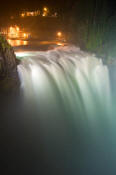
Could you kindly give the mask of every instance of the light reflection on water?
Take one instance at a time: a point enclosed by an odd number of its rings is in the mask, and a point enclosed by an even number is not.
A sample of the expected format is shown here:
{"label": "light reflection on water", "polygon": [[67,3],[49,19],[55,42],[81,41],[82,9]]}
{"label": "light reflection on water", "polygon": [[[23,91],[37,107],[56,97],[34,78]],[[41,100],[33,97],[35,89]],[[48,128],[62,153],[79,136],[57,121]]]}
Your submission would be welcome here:
{"label": "light reflection on water", "polygon": [[26,46],[29,45],[29,46],[33,45],[31,46],[36,45],[34,46],[43,45],[52,45],[63,46],[67,43],[63,43],[65,42],[55,40],[51,41],[37,41],[29,40],[31,41],[23,40],[18,39],[18,40],[9,39],[7,40],[9,44],[13,47],[22,46]]}
{"label": "light reflection on water", "polygon": [[14,47],[17,46],[19,46],[28,45],[28,41],[24,40],[13,40],[9,39],[7,40],[10,45]]}

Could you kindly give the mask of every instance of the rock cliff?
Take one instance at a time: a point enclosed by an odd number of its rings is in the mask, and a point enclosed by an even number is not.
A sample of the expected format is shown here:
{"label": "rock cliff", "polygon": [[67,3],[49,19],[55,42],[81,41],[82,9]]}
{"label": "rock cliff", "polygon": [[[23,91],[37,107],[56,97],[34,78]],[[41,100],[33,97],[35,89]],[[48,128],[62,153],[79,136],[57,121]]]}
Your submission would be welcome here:
{"label": "rock cliff", "polygon": [[19,86],[18,74],[17,71],[16,56],[15,56],[13,48],[9,45],[6,39],[2,36],[0,36],[0,94],[5,93],[11,93],[15,91],[16,91]]}

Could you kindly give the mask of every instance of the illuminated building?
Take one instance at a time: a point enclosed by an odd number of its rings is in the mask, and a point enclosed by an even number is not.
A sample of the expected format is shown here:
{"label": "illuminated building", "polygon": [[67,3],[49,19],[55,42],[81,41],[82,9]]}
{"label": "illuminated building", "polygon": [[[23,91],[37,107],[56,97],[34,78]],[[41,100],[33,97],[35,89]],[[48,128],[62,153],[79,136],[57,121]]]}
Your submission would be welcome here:
{"label": "illuminated building", "polygon": [[42,11],[38,10],[34,11],[23,11],[20,15],[21,18],[28,17],[34,17],[38,16],[47,17],[48,16],[53,17],[57,17],[58,15],[56,11],[54,14],[50,14],[50,11],[48,7],[43,7]]}
{"label": "illuminated building", "polygon": [[44,6],[42,16],[45,17],[43,16],[48,16],[49,12],[49,10],[46,6],[45,8]]}
{"label": "illuminated building", "polygon": [[31,17],[38,16],[40,15],[40,10],[36,10],[38,11],[26,11],[21,13],[20,16],[23,17],[30,17],[33,16]]}

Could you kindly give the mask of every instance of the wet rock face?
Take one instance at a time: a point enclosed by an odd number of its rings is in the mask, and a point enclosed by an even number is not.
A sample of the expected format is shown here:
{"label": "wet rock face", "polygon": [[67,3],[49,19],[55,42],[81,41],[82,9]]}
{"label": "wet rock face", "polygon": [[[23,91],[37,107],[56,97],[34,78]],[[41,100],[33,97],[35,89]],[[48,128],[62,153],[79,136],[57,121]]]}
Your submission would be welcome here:
{"label": "wet rock face", "polygon": [[0,36],[0,94],[2,91],[9,92],[14,91],[15,88],[16,90],[19,85],[19,82],[17,70],[16,57],[14,53],[14,50],[13,49],[4,38]]}
{"label": "wet rock face", "polygon": [[1,72],[0,76],[3,76],[8,74],[15,70],[16,70],[16,57],[12,48],[8,48],[2,49],[4,48],[0,47],[0,74]]}

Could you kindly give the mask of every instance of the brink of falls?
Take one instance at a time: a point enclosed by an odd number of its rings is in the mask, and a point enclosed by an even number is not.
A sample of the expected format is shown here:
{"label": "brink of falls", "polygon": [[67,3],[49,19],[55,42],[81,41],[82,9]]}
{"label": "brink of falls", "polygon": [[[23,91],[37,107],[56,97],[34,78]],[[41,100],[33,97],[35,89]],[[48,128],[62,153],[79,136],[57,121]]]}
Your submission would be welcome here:
{"label": "brink of falls", "polygon": [[[39,172],[41,165],[46,168],[42,171],[46,174],[70,174],[74,175],[79,174],[99,175],[106,174],[113,174],[110,172],[116,172],[115,164],[116,152],[116,138],[115,134],[116,130],[115,107],[115,94],[112,93],[112,86],[108,67],[102,63],[102,60],[97,58],[93,55],[86,53],[75,47],[66,47],[42,52],[29,52],[17,53],[17,56],[22,57],[21,63],[18,67],[18,70],[21,83],[21,92],[24,103],[25,112],[24,119],[28,122],[24,125],[27,127],[27,133],[29,132],[32,136],[32,151],[30,154],[34,154],[36,158],[35,171]],[[39,155],[40,150],[42,150],[42,159]]]}

